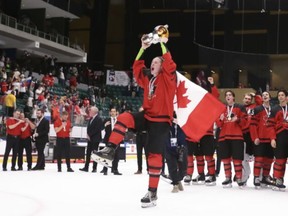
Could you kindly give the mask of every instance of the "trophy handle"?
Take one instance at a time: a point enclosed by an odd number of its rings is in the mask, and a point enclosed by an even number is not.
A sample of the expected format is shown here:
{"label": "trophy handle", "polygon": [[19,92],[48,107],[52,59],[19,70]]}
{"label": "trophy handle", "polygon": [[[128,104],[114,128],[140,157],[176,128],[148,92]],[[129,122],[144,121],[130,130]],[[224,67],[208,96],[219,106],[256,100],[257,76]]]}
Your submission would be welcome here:
{"label": "trophy handle", "polygon": [[144,34],[141,39],[143,43],[147,44],[148,45],[153,43],[154,44],[158,43],[160,42],[160,38],[166,37],[167,39],[169,36],[168,26],[167,24],[165,25],[159,25],[154,28],[153,32],[152,32],[148,34]]}

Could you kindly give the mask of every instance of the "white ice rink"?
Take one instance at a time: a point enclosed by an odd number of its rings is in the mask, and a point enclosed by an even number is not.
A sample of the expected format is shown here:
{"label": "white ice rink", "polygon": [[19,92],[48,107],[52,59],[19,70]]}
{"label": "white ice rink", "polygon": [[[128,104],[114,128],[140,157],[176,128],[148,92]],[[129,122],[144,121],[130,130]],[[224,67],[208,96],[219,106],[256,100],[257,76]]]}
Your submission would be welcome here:
{"label": "white ice rink", "polygon": [[[109,173],[106,177],[98,172],[103,168],[100,166],[97,173],[88,173],[79,171],[83,164],[72,164],[72,168],[76,171],[73,173],[67,173],[65,164],[62,165],[62,173],[57,173],[57,164],[46,164],[46,171],[40,171],[18,171],[14,172],[10,171],[10,164],[7,165],[9,171],[6,172],[0,171],[0,214],[4,216],[92,216],[124,216],[185,215],[201,215],[205,216],[212,215],[279,215],[287,215],[288,192],[276,192],[269,189],[254,190],[251,177],[246,188],[240,189],[233,182],[233,188],[229,189],[223,189],[221,183],[224,179],[222,165],[220,177],[217,180],[217,186],[205,186],[185,185],[183,192],[175,193],[171,193],[172,186],[161,180],[159,184],[157,206],[152,208],[142,209],[140,204],[140,200],[145,194],[147,190],[148,180],[148,174],[136,175],[132,174],[137,170],[136,159],[127,159],[126,162],[120,161],[118,170],[124,174],[121,176],[115,176]],[[287,176],[284,182],[288,182]]]}

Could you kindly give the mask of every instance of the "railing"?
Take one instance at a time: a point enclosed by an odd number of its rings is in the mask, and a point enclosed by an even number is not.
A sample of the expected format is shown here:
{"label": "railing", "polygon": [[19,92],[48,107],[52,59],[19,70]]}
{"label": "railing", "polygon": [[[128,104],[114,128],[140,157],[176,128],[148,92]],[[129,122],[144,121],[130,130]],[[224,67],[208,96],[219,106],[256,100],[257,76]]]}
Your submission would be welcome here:
{"label": "railing", "polygon": [[18,23],[16,19],[5,14],[1,13],[0,14],[0,23],[6,26],[19,30],[38,37],[55,42],[56,43],[69,47],[70,47],[70,43],[69,38],[59,34],[51,34],[40,31],[35,28],[29,27],[29,26]]}

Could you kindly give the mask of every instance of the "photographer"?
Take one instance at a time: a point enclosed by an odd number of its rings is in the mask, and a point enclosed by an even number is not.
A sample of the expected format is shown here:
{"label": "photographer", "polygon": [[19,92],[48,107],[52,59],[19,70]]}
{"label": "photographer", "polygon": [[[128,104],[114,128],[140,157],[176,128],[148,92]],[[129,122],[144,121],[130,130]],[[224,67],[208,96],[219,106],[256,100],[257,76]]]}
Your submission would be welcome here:
{"label": "photographer", "polygon": [[169,176],[172,182],[173,188],[171,192],[176,193],[184,190],[183,186],[181,182],[186,174],[187,164],[187,155],[185,135],[181,128],[177,125],[177,119],[174,118],[173,123],[171,127],[169,140],[168,141],[166,147],[165,156],[168,168],[169,174]]}

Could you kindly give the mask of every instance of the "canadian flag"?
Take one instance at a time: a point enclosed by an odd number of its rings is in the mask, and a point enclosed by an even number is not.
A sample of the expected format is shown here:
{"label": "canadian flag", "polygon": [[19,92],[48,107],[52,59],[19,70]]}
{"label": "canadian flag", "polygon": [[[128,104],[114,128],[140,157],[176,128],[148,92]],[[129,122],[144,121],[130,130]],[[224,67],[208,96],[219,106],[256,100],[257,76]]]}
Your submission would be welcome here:
{"label": "canadian flag", "polygon": [[176,113],[178,125],[180,126],[186,135],[193,140],[198,141],[202,138],[211,127],[215,121],[225,109],[225,105],[207,91],[201,87],[192,82],[178,72],[177,73],[177,85],[176,96],[174,102],[174,109]]}

